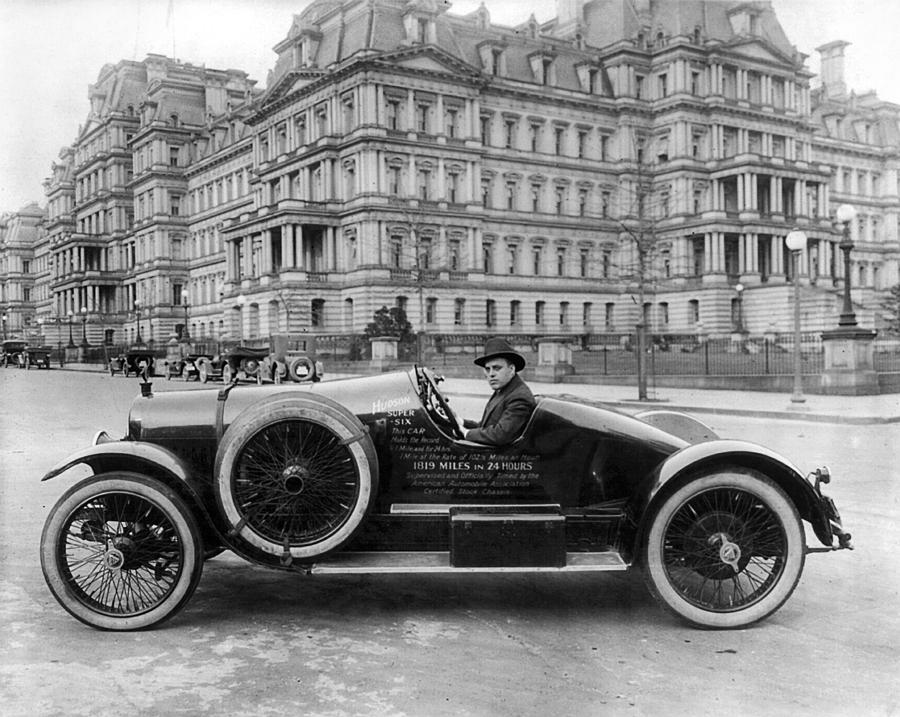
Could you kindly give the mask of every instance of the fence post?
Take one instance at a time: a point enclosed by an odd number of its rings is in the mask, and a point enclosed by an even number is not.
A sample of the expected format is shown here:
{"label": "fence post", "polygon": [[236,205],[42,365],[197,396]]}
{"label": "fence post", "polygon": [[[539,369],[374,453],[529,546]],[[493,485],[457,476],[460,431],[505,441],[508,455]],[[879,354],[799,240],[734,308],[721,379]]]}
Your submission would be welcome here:
{"label": "fence post", "polygon": [[608,371],[607,354],[608,350],[605,344],[602,346],[603,360],[603,374],[608,376]]}
{"label": "fence post", "polygon": [[705,375],[709,375],[709,344],[710,342],[708,338],[704,343],[704,367]]}

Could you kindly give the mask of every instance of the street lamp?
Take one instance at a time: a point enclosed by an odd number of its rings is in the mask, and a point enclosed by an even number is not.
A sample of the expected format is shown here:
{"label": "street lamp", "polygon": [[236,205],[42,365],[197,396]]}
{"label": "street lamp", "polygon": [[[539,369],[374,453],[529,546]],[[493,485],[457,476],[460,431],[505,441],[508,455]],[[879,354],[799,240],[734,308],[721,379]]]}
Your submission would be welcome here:
{"label": "street lamp", "polygon": [[140,300],[136,299],[134,301],[134,305],[136,313],[137,329],[136,341],[136,345],[143,345],[143,340],[141,334],[141,307]]}
{"label": "street lamp", "polygon": [[86,306],[82,306],[80,310],[81,315],[81,319],[83,327],[81,347],[85,348],[89,348],[89,344],[86,337],[86,329],[87,315],[88,311]]}
{"label": "street lamp", "polygon": [[75,348],[76,346],[73,340],[72,331],[72,323],[74,315],[74,311],[70,309],[67,313],[69,333],[69,340],[67,348]]}
{"label": "street lamp", "polygon": [[3,312],[2,317],[2,334],[4,341],[7,337],[6,329],[7,325],[7,314]]}
{"label": "street lamp", "polygon": [[739,334],[743,332],[742,300],[742,296],[745,288],[740,282],[734,286],[737,295],[736,300],[735,311],[736,317],[735,315],[736,330]]}
{"label": "street lamp", "polygon": [[236,301],[239,306],[241,310],[239,315],[240,329],[240,341],[243,345],[244,337],[244,315],[243,310],[247,300],[243,294],[239,294]]}
{"label": "street lamp", "polygon": [[792,403],[805,403],[805,398],[802,391],[801,358],[800,307],[799,257],[801,252],[807,245],[807,234],[795,228],[786,237],[787,248],[792,252],[793,261],[794,303],[794,371],[793,392],[790,399]]}
{"label": "street lamp", "polygon": [[187,289],[183,289],[181,294],[184,310],[184,325],[182,335],[182,339],[185,343],[189,341],[188,320],[188,302],[189,294]]}
{"label": "street lamp", "polygon": [[850,295],[851,282],[850,263],[850,253],[854,246],[850,233],[850,225],[857,215],[857,210],[851,204],[841,204],[836,211],[836,220],[843,225],[842,238],[839,247],[844,255],[844,273],[843,304],[838,323],[840,327],[856,327],[857,323]]}

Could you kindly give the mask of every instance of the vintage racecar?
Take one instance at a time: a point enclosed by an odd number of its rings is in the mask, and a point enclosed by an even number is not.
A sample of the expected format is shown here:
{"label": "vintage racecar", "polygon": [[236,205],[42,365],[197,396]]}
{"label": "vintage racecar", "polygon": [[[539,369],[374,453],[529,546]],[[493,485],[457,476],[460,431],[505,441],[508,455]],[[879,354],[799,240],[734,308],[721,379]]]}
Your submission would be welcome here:
{"label": "vintage racecar", "polygon": [[[254,563],[304,574],[389,572],[612,571],[641,567],[649,589],[667,608],[694,625],[712,628],[739,628],[767,617],[786,601],[798,583],[807,553],[852,547],[833,502],[820,489],[830,478],[826,467],[806,475],[771,450],[745,441],[719,439],[703,424],[678,412],[654,411],[635,417],[573,398],[541,397],[521,436],[505,447],[467,442],[433,371],[415,366],[409,370],[328,382],[258,386],[233,384],[219,389],[152,393],[148,382],[131,407],[126,436],[116,441],[101,431],[90,446],[67,458],[43,476],[45,481],[83,463],[95,474],[68,488],[49,513],[41,538],[41,561],[47,585],[64,608],[82,622],[108,631],[148,628],[172,616],[188,601],[200,579],[204,560],[226,548]],[[823,548],[806,546],[803,521],[807,522]]]}

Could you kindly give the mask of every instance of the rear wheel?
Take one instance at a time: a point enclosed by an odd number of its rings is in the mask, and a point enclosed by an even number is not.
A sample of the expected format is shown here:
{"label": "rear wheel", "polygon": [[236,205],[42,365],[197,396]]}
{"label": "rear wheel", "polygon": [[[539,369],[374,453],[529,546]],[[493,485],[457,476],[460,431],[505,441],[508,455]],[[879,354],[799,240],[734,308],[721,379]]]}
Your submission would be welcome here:
{"label": "rear wheel", "polygon": [[215,476],[216,499],[233,532],[249,545],[286,563],[295,559],[308,560],[338,548],[349,540],[365,518],[377,492],[377,461],[371,439],[358,419],[335,402],[320,396],[301,396],[279,395],[250,407],[237,417],[224,434],[216,459]]}
{"label": "rear wheel", "polygon": [[798,583],[805,560],[805,543],[802,525],[796,509],[783,490],[767,477],[749,469],[733,467],[688,482],[663,501],[652,518],[642,549],[645,579],[652,594],[674,613],[697,626],[708,628],[740,628],[763,619],[777,610],[789,597]]}
{"label": "rear wheel", "polygon": [[192,514],[182,499],[163,483],[139,474],[122,472],[97,475],[76,484],[61,497],[48,516],[41,538],[41,563],[46,582],[59,603],[77,619],[96,628],[107,630],[137,630],[157,625],[175,615],[191,596],[202,574],[203,556],[202,540]]}
{"label": "rear wheel", "polygon": [[209,364],[207,360],[199,361],[197,368],[199,381],[204,384],[208,382],[210,377],[210,368]]}
{"label": "rear wheel", "polygon": [[222,383],[226,385],[231,383],[234,377],[234,371],[229,363],[225,363],[222,370]]}

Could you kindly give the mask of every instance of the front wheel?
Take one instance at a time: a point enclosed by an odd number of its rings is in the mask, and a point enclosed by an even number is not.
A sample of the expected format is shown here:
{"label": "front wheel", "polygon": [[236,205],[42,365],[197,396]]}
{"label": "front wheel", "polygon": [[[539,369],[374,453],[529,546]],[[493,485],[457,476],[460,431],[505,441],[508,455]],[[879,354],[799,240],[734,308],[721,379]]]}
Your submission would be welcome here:
{"label": "front wheel", "polygon": [[138,630],[157,625],[175,615],[190,598],[200,579],[203,563],[202,539],[194,518],[183,500],[167,486],[151,478],[133,473],[117,472],[94,476],[77,484],[64,493],[49,514],[41,538],[41,564],[47,585],[60,604],[77,619],[93,627],[105,630]]}
{"label": "front wheel", "polygon": [[798,583],[805,560],[804,532],[796,508],[781,488],[764,475],[749,469],[731,467],[690,481],[663,500],[652,517],[642,547],[645,580],[651,593],[669,610],[698,627],[727,629],[744,627],[772,615],[788,598]]}

